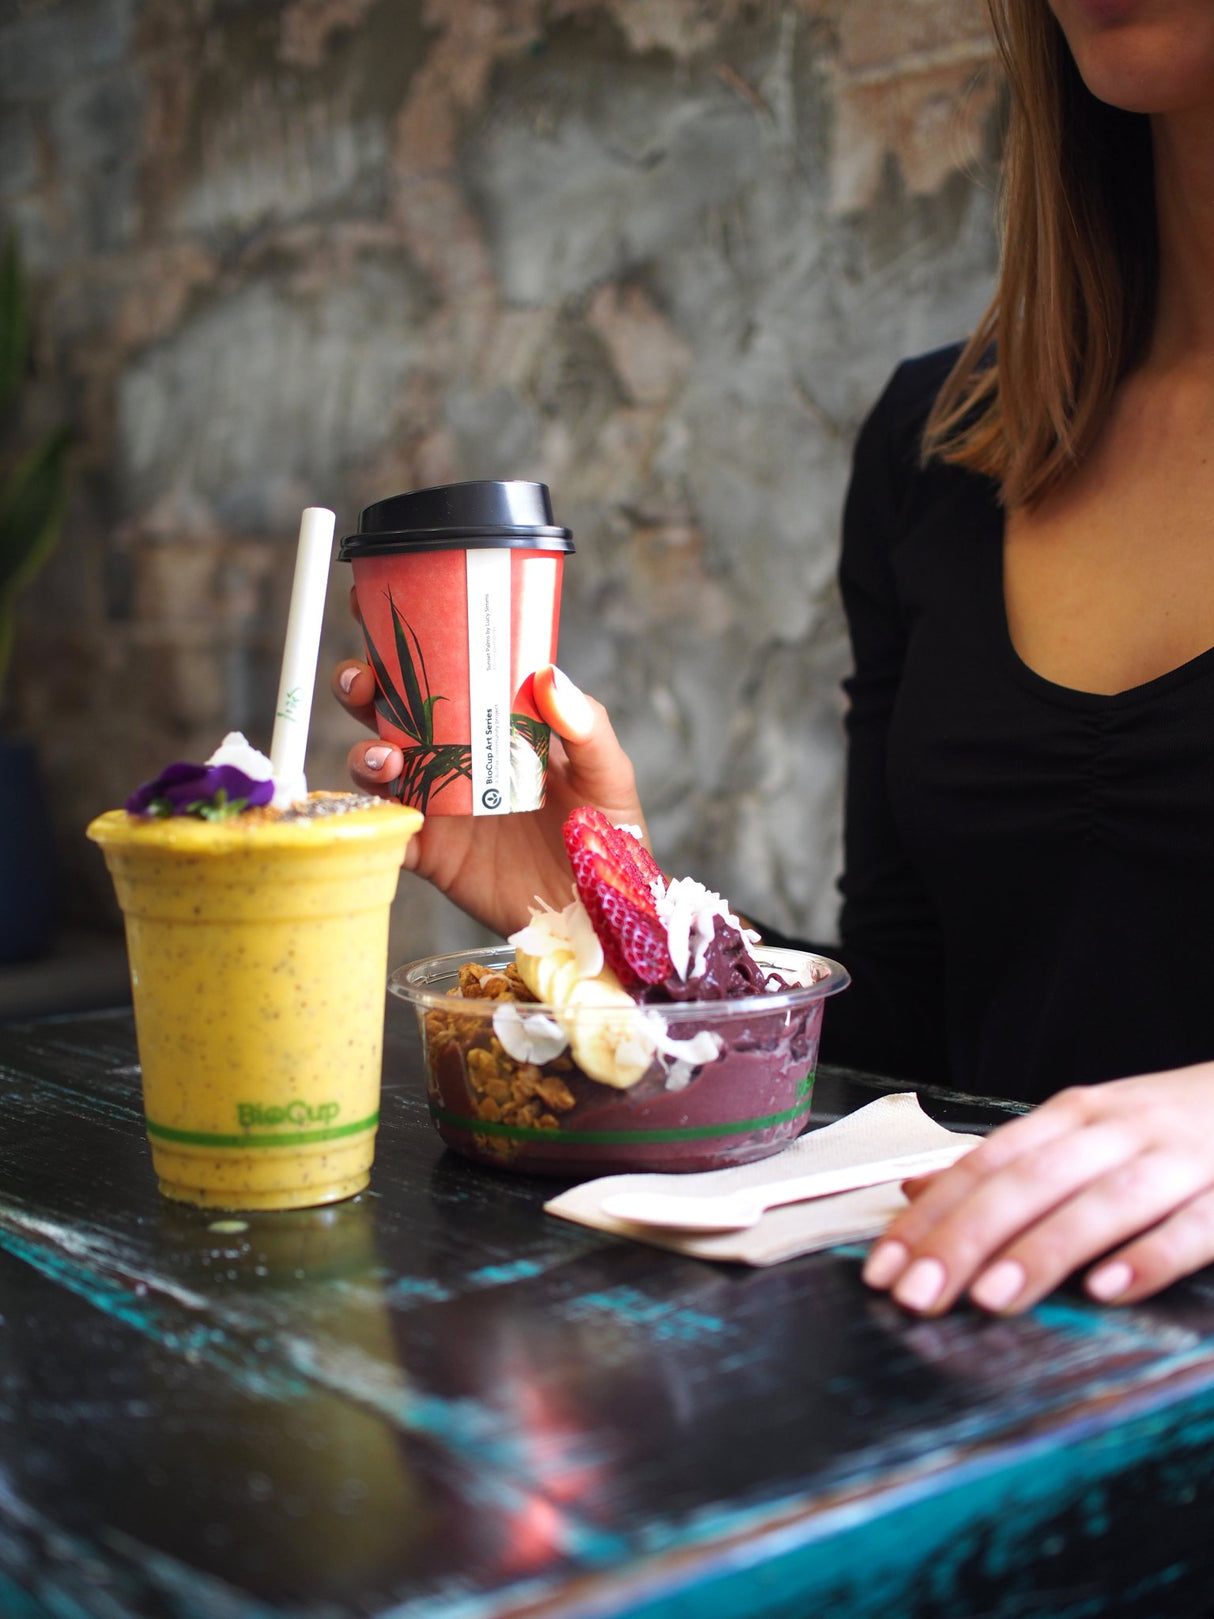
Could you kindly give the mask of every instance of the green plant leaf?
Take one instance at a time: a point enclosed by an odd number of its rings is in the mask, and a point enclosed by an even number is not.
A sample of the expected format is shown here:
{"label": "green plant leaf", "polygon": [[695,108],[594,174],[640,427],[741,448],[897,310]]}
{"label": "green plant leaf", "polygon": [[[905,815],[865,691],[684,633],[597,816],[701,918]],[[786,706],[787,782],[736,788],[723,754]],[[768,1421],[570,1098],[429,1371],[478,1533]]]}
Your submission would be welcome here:
{"label": "green plant leaf", "polygon": [[425,735],[433,744],[433,714],[435,705],[441,701],[447,701],[445,697],[440,695],[427,697],[423,705],[425,721]]}
{"label": "green plant leaf", "polygon": [[14,592],[24,586],[45,561],[57,539],[66,501],[67,488],[66,467],[71,435],[66,427],[53,431],[20,461],[0,491],[0,593]]}
{"label": "green plant leaf", "polygon": [[400,705],[399,694],[393,691],[390,698],[378,691],[373,703],[377,713],[398,729],[406,731],[408,735],[413,735],[411,721]]}
{"label": "green plant leaf", "polygon": [[528,714],[512,711],[510,717],[511,731],[522,736],[534,750],[546,768],[548,762],[549,752],[550,731],[548,725]]}
{"label": "green plant leaf", "polygon": [[10,231],[0,252],[0,409],[6,408],[15,396],[24,377],[29,352],[30,336],[28,300],[16,235]]}
{"label": "green plant leaf", "polygon": [[394,791],[399,800],[412,804],[424,812],[428,809],[429,789],[426,776],[426,769],[431,756],[430,750],[419,748],[404,749],[402,769],[394,785]]}
{"label": "green plant leaf", "polygon": [[[416,739],[410,720],[399,712],[395,704],[384,697],[383,693],[377,693],[373,705],[376,711],[392,725],[398,729],[403,730]],[[398,694],[394,692],[393,697],[398,699]]]}
{"label": "green plant leaf", "polygon": [[404,700],[395,685],[380,654],[364,623],[363,630],[369,658],[376,678],[377,692],[374,705],[377,711],[393,725],[417,741],[421,740]]}
{"label": "green plant leaf", "polygon": [[[416,635],[404,619],[389,592],[389,601],[393,617],[395,644],[406,700],[416,728],[410,732],[426,746],[433,746],[432,706],[421,648]],[[413,654],[415,648],[421,671],[420,679],[414,665]]]}
{"label": "green plant leaf", "polygon": [[226,789],[219,788],[212,799],[198,799],[186,806],[185,813],[213,822],[218,822],[234,818],[243,812],[248,804],[248,797],[228,798]]}
{"label": "green plant leaf", "polygon": [[[6,442],[3,453],[4,482],[0,488],[0,690],[12,654],[17,595],[45,562],[59,537],[68,496],[68,429],[62,426],[37,442],[32,449],[18,456],[16,446]],[[27,373],[31,336],[28,294],[16,233],[9,231],[0,250],[0,410],[6,414],[5,431],[18,424],[12,409]]]}
{"label": "green plant leaf", "polygon": [[471,749],[469,744],[447,744],[436,748],[419,747],[404,749],[404,766],[395,786],[396,796],[426,812],[431,796],[459,777],[471,778]]}
{"label": "green plant leaf", "polygon": [[0,690],[11,658],[17,595],[41,567],[58,541],[68,497],[67,458],[71,435],[66,426],[51,433],[23,458],[0,492]]}
{"label": "green plant leaf", "polygon": [[423,780],[424,784],[423,790],[427,805],[430,798],[461,777],[470,777],[470,769],[464,768],[460,761],[436,756],[427,765]]}

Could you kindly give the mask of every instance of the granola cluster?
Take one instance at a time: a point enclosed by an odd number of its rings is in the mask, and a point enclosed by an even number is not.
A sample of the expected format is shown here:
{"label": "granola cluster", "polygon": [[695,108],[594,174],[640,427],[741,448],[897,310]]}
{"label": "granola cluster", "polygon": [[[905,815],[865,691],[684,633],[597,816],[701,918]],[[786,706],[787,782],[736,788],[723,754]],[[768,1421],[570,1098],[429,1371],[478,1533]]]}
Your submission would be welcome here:
{"label": "granola cluster", "polygon": [[[490,1019],[453,1010],[429,1012],[426,1016],[427,1051],[434,1085],[438,1090],[437,1071],[456,1061],[462,1068],[476,1117],[489,1122],[553,1131],[560,1129],[559,1116],[573,1108],[576,1100],[563,1076],[574,1067],[567,1054],[552,1059],[543,1067],[511,1058],[494,1033]],[[535,1001],[512,962],[500,970],[469,962],[460,968],[457,986],[448,993],[462,1000],[498,1000]],[[478,1147],[503,1159],[512,1156],[520,1144],[505,1136],[490,1133],[474,1135]]]}

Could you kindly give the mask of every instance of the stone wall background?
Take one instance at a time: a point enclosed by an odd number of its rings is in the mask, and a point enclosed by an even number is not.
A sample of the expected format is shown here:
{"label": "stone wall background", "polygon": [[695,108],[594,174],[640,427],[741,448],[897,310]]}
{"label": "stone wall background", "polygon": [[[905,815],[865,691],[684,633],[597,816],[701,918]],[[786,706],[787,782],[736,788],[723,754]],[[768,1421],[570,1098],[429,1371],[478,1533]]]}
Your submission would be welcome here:
{"label": "stone wall background", "polygon": [[[342,534],[369,500],[446,479],[517,476],[545,480],[578,548],[567,568],[560,662],[608,705],[636,763],[659,857],[777,924],[832,936],[840,804],[840,679],[846,660],[833,576],[850,441],[897,358],[965,334],[989,296],[994,268],[993,177],[999,103],[981,5],[956,0],[9,0],[0,11],[0,224],[18,228],[37,296],[38,340],[30,419],[69,415],[78,433],[77,480],[62,548],[24,600],[4,718],[40,736],[75,917],[114,918],[103,866],[79,829],[171,757],[201,757],[233,726],[267,748],[298,518],[304,504],[333,506]],[[393,924],[396,956],[477,942],[475,927],[416,879],[404,879]],[[318,685],[310,784],[341,786],[352,726]],[[321,668],[359,650],[339,568],[329,602]]]}

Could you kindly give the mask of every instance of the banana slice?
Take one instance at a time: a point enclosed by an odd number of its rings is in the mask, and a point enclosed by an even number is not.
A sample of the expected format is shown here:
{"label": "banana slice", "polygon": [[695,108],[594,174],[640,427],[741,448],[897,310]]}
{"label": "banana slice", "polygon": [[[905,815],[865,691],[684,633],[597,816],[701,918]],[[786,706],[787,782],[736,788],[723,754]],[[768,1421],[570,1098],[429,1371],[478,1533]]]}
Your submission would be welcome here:
{"label": "banana slice", "polygon": [[561,1006],[568,1000],[579,979],[576,957],[570,952],[553,950],[542,956],[530,956],[521,951],[516,952],[516,965],[526,984],[540,1000],[552,1006]]}
{"label": "banana slice", "polygon": [[554,1017],[568,1037],[572,1058],[589,1077],[615,1088],[626,1089],[637,1083],[652,1062],[656,1047],[633,998],[623,988],[614,972],[606,965],[594,976],[580,977],[574,953],[556,949],[538,957],[516,949],[517,970],[533,994],[553,1008]]}

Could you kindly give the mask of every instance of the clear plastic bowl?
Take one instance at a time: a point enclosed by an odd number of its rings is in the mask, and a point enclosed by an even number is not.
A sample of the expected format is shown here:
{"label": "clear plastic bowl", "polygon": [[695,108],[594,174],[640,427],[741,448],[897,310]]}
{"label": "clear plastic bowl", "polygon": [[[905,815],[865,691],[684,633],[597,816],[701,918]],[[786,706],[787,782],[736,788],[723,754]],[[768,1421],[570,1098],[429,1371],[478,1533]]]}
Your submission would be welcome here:
{"label": "clear plastic bowl", "polygon": [[[577,1007],[576,1016],[538,1003],[508,1003],[532,1023],[533,1034],[551,1046],[570,1038],[554,1055],[535,1045],[532,1060],[508,1054],[521,1046],[515,1011],[500,1012],[503,1000],[458,995],[460,969],[470,963],[499,975],[515,960],[513,948],[506,944],[418,960],[394,972],[389,989],[416,1008],[431,1115],[444,1142],[460,1154],[499,1168],[574,1177],[626,1171],[700,1171],[744,1163],[770,1155],[803,1131],[808,1122],[825,1000],[850,982],[845,969],[825,957],[757,946],[758,961],[787,979],[813,977],[812,984],[736,1000],[654,1005],[636,1009]],[[624,1089],[588,1076],[575,1054],[592,1053],[604,1024],[612,1024],[618,1037],[621,1016],[636,1024],[626,1033],[626,1050],[641,1077]]]}

